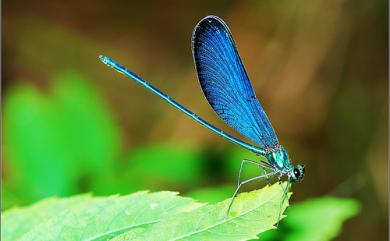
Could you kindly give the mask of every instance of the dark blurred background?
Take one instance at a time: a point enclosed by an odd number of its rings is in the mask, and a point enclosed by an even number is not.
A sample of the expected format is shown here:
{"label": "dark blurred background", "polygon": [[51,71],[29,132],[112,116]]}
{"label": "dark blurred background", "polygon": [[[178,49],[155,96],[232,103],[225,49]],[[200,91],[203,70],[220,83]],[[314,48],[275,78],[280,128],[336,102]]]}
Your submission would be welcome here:
{"label": "dark blurred background", "polygon": [[[199,86],[193,64],[190,43],[193,27],[203,17],[211,14],[220,16],[229,25],[254,88],[278,135],[281,144],[285,146],[294,162],[306,165],[305,181],[293,186],[292,203],[326,195],[357,198],[362,206],[360,214],[346,223],[338,240],[383,240],[387,237],[388,219],[388,168],[387,164],[388,102],[387,70],[388,66],[388,3],[384,0],[365,1],[361,0],[235,1],[74,1],[43,0],[27,1],[3,1],[2,63],[3,85],[2,199],[3,209],[28,204],[49,196],[67,196],[87,192],[103,195],[118,193],[126,194],[138,190],[174,190],[201,200],[216,201],[230,196],[233,192],[241,158],[259,159],[248,152],[221,138],[190,119],[130,80],[101,64],[97,57],[102,53],[117,60],[207,120],[230,133],[239,136],[219,119],[209,106]],[[258,170],[247,168],[246,177],[258,174]],[[260,188],[261,184],[254,184],[246,189]]]}

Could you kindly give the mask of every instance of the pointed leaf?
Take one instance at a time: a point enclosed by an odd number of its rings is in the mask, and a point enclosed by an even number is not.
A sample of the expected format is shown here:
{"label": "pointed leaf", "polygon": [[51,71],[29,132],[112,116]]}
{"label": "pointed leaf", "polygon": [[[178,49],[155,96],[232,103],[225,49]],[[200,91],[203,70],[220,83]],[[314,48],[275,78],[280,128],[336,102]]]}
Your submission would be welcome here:
{"label": "pointed leaf", "polygon": [[[177,214],[162,221],[145,228],[143,227],[131,230],[113,239],[117,240],[247,240],[256,238],[258,234],[270,229],[274,229],[274,224],[278,221],[280,210],[281,199],[283,191],[280,185],[276,184],[271,186],[267,186],[260,190],[253,191],[248,193],[243,193],[236,198],[229,217],[226,212],[230,201],[229,199],[214,205],[206,205],[194,210]],[[288,206],[287,201],[283,205],[283,211]]]}
{"label": "pointed leaf", "polygon": [[191,199],[176,196],[177,193],[169,192],[160,192],[154,193],[138,192],[131,195],[123,196],[95,197],[88,195],[84,195],[61,199],[55,198],[46,199],[38,203],[26,208],[16,208],[5,212],[2,216],[2,240],[105,240],[127,230],[141,226],[145,226],[159,221],[180,211],[192,209],[202,204],[196,203]]}
{"label": "pointed leaf", "polygon": [[[155,193],[139,192],[131,195],[123,196],[95,197],[84,195],[61,199],[53,198],[44,200],[29,207],[12,209],[2,214],[2,240],[106,240],[112,238],[116,240],[142,239],[147,237],[148,240],[184,239],[189,240],[213,240],[217,239],[230,240],[244,240],[255,238],[257,234],[273,228],[279,216],[282,189],[280,185],[276,184],[248,193],[243,193],[237,197],[229,216],[225,216],[230,199],[228,199],[215,205],[207,205],[198,203],[190,199],[177,196],[171,192],[159,192]],[[283,211],[287,204],[286,200]]]}

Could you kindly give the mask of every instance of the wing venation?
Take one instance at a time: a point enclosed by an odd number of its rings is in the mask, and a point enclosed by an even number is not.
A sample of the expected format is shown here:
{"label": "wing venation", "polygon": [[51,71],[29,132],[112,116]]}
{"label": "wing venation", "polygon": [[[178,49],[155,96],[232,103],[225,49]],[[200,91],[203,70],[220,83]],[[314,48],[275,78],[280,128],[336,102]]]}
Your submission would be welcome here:
{"label": "wing venation", "polygon": [[241,60],[230,32],[226,24],[219,18],[215,16],[208,16],[200,21],[194,29],[192,40],[192,47],[194,60],[201,87],[209,103],[220,118],[226,122],[229,126],[259,145],[262,148],[272,147],[278,144],[278,140],[273,128],[266,114],[257,99]]}

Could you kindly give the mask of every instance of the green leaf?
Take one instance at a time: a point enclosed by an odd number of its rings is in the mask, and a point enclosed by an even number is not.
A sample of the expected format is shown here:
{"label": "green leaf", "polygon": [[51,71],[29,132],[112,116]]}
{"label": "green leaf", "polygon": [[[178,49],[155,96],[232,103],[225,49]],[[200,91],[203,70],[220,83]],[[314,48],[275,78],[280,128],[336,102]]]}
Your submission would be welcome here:
{"label": "green leaf", "polygon": [[75,181],[74,174],[70,169],[71,161],[71,153],[68,152],[65,146],[63,132],[59,132],[60,116],[56,109],[54,104],[51,102],[37,90],[29,85],[12,89],[6,98],[4,110],[4,154],[6,166],[9,170],[7,177],[19,192],[23,193],[26,200],[33,201],[43,197],[54,195],[68,195],[74,191],[71,183]]}
{"label": "green leaf", "polygon": [[174,214],[180,212],[193,209],[201,205],[188,198],[177,197],[174,192],[160,192],[156,193],[138,192],[131,195],[123,196],[95,197],[88,195],[81,195],[69,198],[52,198],[44,200],[27,208],[16,208],[5,212],[2,216],[2,240],[104,240],[117,234],[136,227],[149,225]]}
{"label": "green leaf", "polygon": [[60,109],[63,120],[62,126],[68,134],[69,145],[68,150],[73,152],[74,158],[78,160],[83,160],[83,164],[87,170],[91,170],[98,173],[110,167],[114,159],[118,157],[119,149],[119,130],[112,119],[107,107],[95,88],[89,84],[84,78],[76,73],[66,72],[57,75],[54,80],[53,87],[53,100],[56,104],[56,108]]}
{"label": "green leaf", "polygon": [[277,240],[296,241],[300,240],[321,241],[331,240],[341,232],[342,224],[348,219],[358,214],[360,209],[360,205],[356,200],[352,199],[329,197],[322,197],[324,198],[313,199],[299,204],[293,205],[287,211],[288,218],[282,221],[280,227],[281,228],[280,232],[268,231],[258,240],[265,241]]}
{"label": "green leaf", "polygon": [[[155,193],[139,192],[125,196],[93,197],[89,195],[84,195],[67,198],[50,198],[26,208],[15,208],[2,213],[2,240],[106,240],[112,238],[116,240],[135,240],[139,239],[158,240],[178,239],[195,240],[213,240],[217,239],[230,240],[245,240],[254,238],[260,233],[273,228],[278,218],[280,209],[280,203],[283,192],[280,185],[276,184],[248,193],[242,193],[235,199],[230,215],[226,216],[227,207],[229,203],[229,199],[214,205],[202,204],[187,198],[180,197],[171,192],[159,192]],[[283,207],[283,211],[288,203],[287,199]]]}
{"label": "green leaf", "polygon": [[94,190],[106,184],[107,176],[113,176],[113,162],[118,156],[120,143],[119,132],[102,99],[94,88],[90,85],[80,76],[74,73],[64,73],[56,76],[49,91],[44,93],[29,85],[21,86],[12,89],[6,97],[4,111],[4,158],[7,171],[6,181],[13,186],[9,188],[17,196],[22,197],[21,203],[29,203],[45,197],[56,195],[62,196],[71,195],[84,190]]}
{"label": "green leaf", "polygon": [[[52,88],[53,96],[53,101],[62,118],[61,126],[58,127],[57,132],[63,132],[67,141],[65,148],[72,154],[72,158],[71,162],[78,163],[72,166],[74,171],[79,173],[78,179],[84,178],[84,190],[80,191],[90,190],[100,194],[100,189],[104,188],[113,171],[114,160],[118,158],[120,142],[119,131],[108,110],[108,108],[94,86],[90,85],[83,77],[76,73],[70,72],[66,72],[57,75],[54,79]],[[90,186],[85,187],[85,184]]]}
{"label": "green leaf", "polygon": [[[267,230],[274,228],[274,225],[278,220],[280,209],[281,199],[283,191],[280,185],[275,184],[252,192],[240,194],[236,199],[229,216],[228,217],[226,212],[230,201],[229,199],[214,205],[206,205],[191,211],[177,214],[162,221],[145,228],[141,227],[136,229],[131,230],[113,239],[114,240],[143,240],[147,239],[152,240],[246,240],[256,238],[256,235]],[[288,204],[286,199],[283,206],[283,211]]]}

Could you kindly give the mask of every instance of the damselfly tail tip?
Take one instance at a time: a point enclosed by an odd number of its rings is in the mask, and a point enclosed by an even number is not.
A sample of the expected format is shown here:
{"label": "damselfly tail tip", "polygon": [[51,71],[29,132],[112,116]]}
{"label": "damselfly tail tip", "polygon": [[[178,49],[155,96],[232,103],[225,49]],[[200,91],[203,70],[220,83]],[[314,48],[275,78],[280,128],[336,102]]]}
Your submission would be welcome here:
{"label": "damselfly tail tip", "polygon": [[116,63],[113,60],[108,57],[103,55],[99,55],[99,59],[105,64],[110,67],[115,69],[118,71],[117,67],[116,69]]}
{"label": "damselfly tail tip", "polygon": [[125,72],[126,71],[127,71],[124,67],[120,65],[116,62],[108,57],[107,57],[103,55],[99,55],[99,59],[105,64],[109,67],[111,67],[112,68],[120,73],[124,74]]}
{"label": "damselfly tail tip", "polygon": [[107,64],[109,62],[109,58],[103,55],[99,55],[99,59],[104,63]]}

